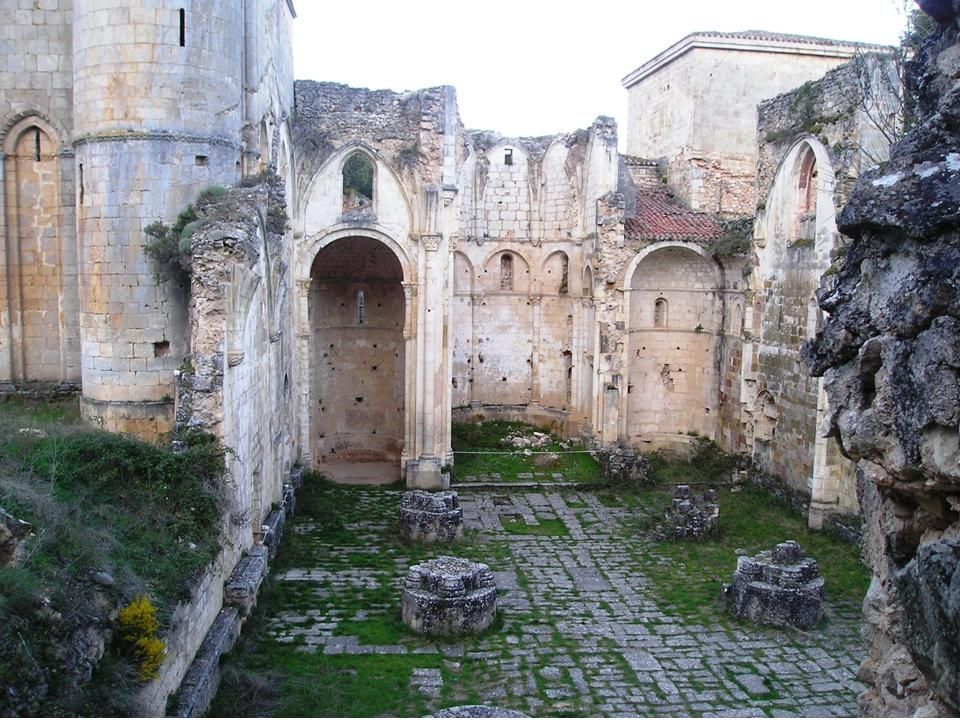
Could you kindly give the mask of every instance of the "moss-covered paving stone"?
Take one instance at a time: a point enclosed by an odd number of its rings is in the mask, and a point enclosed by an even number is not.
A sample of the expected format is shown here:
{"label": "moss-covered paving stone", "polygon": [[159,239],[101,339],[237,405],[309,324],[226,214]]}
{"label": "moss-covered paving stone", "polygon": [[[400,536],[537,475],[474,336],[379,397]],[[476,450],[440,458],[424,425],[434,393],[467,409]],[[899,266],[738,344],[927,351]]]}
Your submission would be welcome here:
{"label": "moss-covered paving stone", "polygon": [[[402,546],[395,533],[400,491],[327,486],[307,487],[259,605],[237,650],[225,662],[224,680],[212,713],[332,716],[420,716],[454,704],[489,703],[530,714],[562,716],[854,715],[861,686],[854,674],[865,649],[859,636],[857,594],[866,573],[858,572],[854,552],[821,535],[814,540],[804,535],[802,519],[775,508],[768,516],[750,505],[767,502],[759,495],[721,496],[721,518],[727,506],[727,529],[720,539],[698,546],[655,545],[647,536],[653,510],[663,505],[660,495],[635,495],[620,504],[590,492],[460,492],[468,538],[451,549]],[[749,550],[771,537],[788,539],[787,531],[835,567],[824,567],[828,597],[825,621],[809,632],[753,627],[727,616],[719,600],[721,584],[733,573],[737,548]],[[499,588],[499,616],[493,628],[480,636],[436,641],[412,635],[399,621],[400,590],[407,567],[445,552],[490,564]],[[750,516],[764,528],[741,526],[738,515]],[[546,530],[517,533],[517,527]]]}

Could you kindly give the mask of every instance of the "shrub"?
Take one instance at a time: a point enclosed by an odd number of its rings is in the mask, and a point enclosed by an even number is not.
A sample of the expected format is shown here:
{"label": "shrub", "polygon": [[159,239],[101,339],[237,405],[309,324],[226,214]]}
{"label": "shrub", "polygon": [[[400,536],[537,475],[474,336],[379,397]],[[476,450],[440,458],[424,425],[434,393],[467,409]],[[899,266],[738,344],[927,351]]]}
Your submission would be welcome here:
{"label": "shrub", "polygon": [[158,622],[155,608],[147,596],[143,595],[137,598],[119,611],[118,618],[118,626],[122,640],[126,649],[139,664],[138,679],[142,682],[147,682],[156,678],[165,653],[165,644],[157,636]]}

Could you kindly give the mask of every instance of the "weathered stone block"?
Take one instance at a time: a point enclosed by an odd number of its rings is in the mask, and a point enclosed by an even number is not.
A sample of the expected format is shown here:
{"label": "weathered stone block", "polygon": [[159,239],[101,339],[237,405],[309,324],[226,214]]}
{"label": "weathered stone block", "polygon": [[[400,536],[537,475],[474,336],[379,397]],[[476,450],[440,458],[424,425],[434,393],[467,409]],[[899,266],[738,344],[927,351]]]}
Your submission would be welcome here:
{"label": "weathered stone block", "polygon": [[701,496],[694,495],[688,485],[678,485],[670,508],[666,514],[665,521],[654,534],[660,538],[677,540],[687,538],[697,540],[704,540],[716,534],[719,529],[719,509],[717,490],[709,489]]}
{"label": "weathered stone block", "polygon": [[786,541],[771,551],[766,551],[752,558],[745,556],[739,557],[732,583],[723,589],[734,615],[761,624],[788,626],[804,629],[812,627],[821,620],[824,595],[824,584],[815,560],[806,556],[796,541]]}
{"label": "weathered stone block", "polygon": [[463,516],[457,493],[453,491],[431,492],[416,490],[405,492],[401,499],[399,532],[401,539],[407,542],[421,542],[425,543],[452,542],[461,539],[463,535]]}
{"label": "weathered stone block", "polygon": [[224,605],[236,607],[242,616],[248,616],[256,601],[256,597],[260,586],[267,572],[267,559],[268,549],[261,545],[251,547],[249,552],[239,561],[224,585]]}
{"label": "weathered stone block", "polygon": [[921,545],[912,561],[895,578],[906,629],[904,636],[908,648],[917,666],[925,675],[939,698],[949,705],[953,713],[960,713],[960,539],[955,539]]}
{"label": "weathered stone block", "polygon": [[280,508],[269,513],[262,526],[263,538],[263,544],[268,548],[270,561],[275,558],[282,536],[286,513],[284,509]]}
{"label": "weathered stone block", "polygon": [[216,692],[220,680],[219,665],[220,657],[231,649],[235,643],[240,631],[240,618],[235,608],[224,608],[219,614],[207,634],[181,684],[175,713],[175,717],[200,717],[205,713]]}
{"label": "weathered stone block", "polygon": [[492,624],[496,613],[496,587],[493,575],[487,565],[449,556],[443,556],[411,567],[405,580],[401,604],[401,614],[404,624],[416,633],[433,636],[456,636],[483,631]]}

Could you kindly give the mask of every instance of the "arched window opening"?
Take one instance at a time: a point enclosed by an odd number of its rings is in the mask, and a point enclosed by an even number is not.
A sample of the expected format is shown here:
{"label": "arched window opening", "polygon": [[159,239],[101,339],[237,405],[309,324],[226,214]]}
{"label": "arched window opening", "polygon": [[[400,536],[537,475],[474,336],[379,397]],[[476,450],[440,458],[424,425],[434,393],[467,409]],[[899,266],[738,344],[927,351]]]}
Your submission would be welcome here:
{"label": "arched window opening", "polygon": [[559,294],[568,294],[569,278],[569,258],[564,254],[561,259],[561,281],[559,289]]}
{"label": "arched window opening", "polygon": [[818,180],[818,172],[815,153],[808,145],[804,151],[800,162],[797,192],[797,240],[810,241],[815,240],[816,226],[816,200]]}
{"label": "arched window opening", "polygon": [[668,303],[666,299],[661,297],[655,301],[654,312],[654,327],[661,328],[667,327],[668,323]]}
{"label": "arched window opening", "polygon": [[582,281],[581,296],[587,298],[592,298],[593,294],[593,278],[591,269],[587,266],[584,270]]}
{"label": "arched window opening", "polygon": [[513,277],[513,257],[508,253],[501,255],[500,268],[500,290],[512,291],[514,286]]}
{"label": "arched window opening", "polygon": [[357,294],[357,325],[362,326],[366,324],[365,301],[364,291],[360,290]]}
{"label": "arched window opening", "polygon": [[373,165],[362,153],[354,153],[345,163],[343,169],[343,212],[371,211],[374,195],[373,184]]}

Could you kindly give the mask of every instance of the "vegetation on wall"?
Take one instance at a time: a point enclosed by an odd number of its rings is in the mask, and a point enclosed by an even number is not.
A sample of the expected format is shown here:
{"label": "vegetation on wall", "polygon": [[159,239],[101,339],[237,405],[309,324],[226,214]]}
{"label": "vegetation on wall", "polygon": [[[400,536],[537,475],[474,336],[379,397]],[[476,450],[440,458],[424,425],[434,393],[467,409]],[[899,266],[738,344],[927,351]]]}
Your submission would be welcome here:
{"label": "vegetation on wall", "polygon": [[[0,569],[0,715],[94,715],[129,714],[139,680],[150,678],[163,654],[162,641],[148,629],[164,630],[177,603],[188,596],[195,581],[220,550],[221,503],[219,496],[225,464],[223,447],[213,436],[193,432],[180,437],[182,453],[81,426],[76,398],[50,405],[10,400],[0,402],[0,508],[31,525],[11,563]],[[140,630],[125,641],[117,631],[118,610],[143,595],[156,613],[151,624],[148,609],[139,604]]]}

